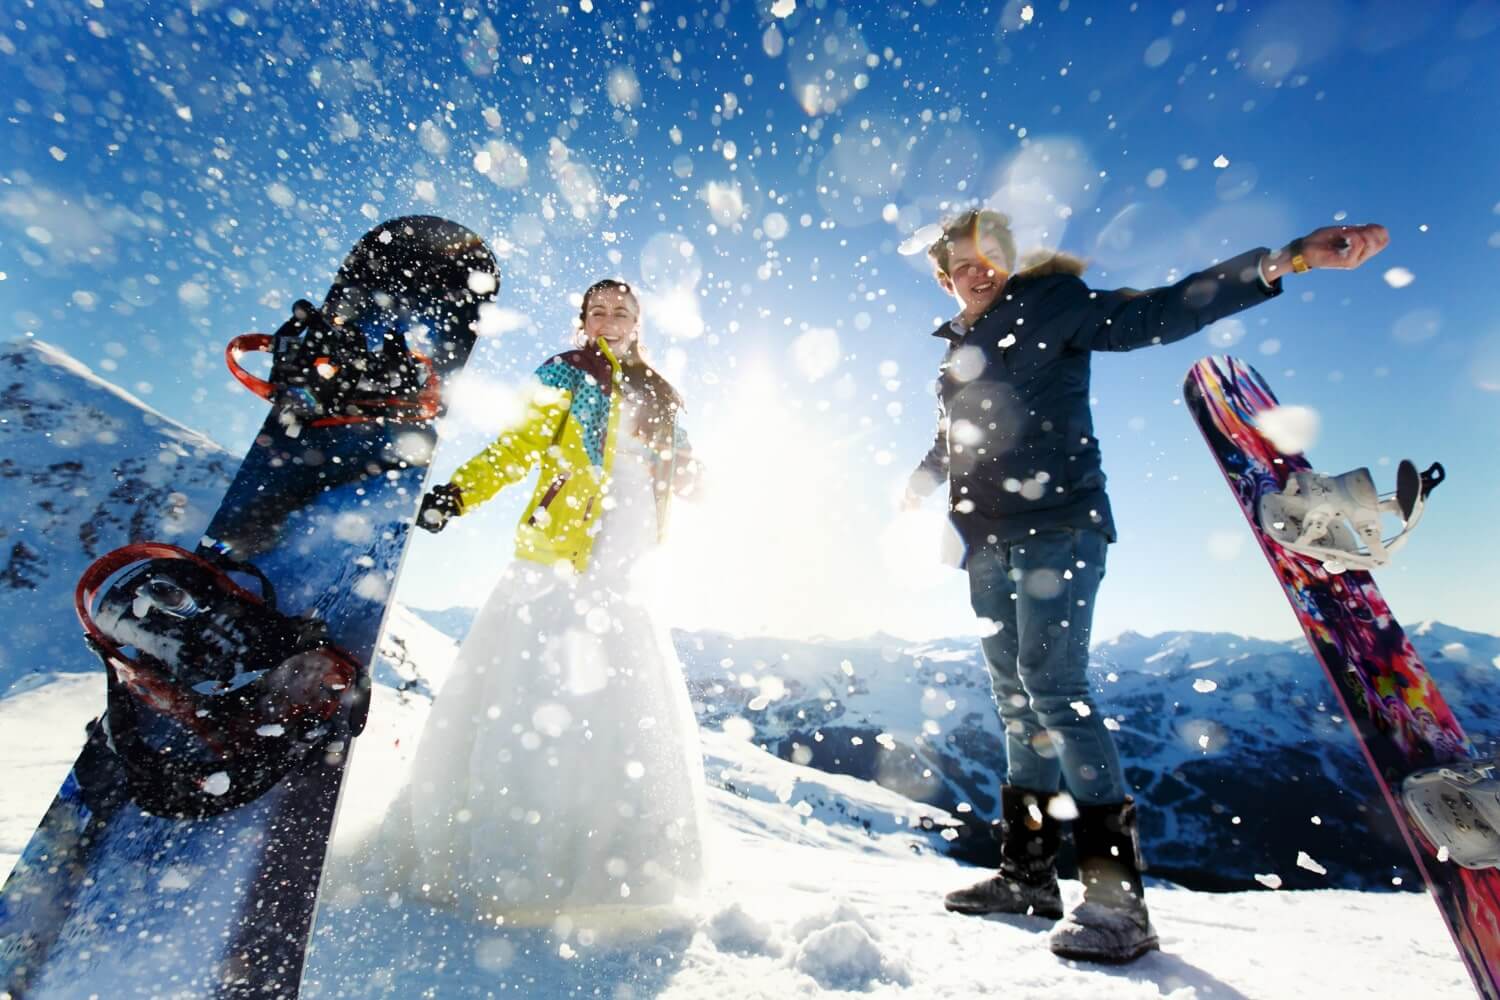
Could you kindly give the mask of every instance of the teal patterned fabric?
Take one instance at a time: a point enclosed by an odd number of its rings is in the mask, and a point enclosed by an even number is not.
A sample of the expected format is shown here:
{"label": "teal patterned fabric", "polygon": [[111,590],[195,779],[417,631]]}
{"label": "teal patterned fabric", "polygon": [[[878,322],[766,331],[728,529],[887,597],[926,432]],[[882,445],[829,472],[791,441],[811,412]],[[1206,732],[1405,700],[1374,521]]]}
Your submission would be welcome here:
{"label": "teal patterned fabric", "polygon": [[594,378],[573,365],[561,360],[553,360],[541,366],[535,375],[542,384],[571,394],[570,417],[578,422],[587,455],[594,466],[602,466],[605,442],[609,419],[609,399]]}

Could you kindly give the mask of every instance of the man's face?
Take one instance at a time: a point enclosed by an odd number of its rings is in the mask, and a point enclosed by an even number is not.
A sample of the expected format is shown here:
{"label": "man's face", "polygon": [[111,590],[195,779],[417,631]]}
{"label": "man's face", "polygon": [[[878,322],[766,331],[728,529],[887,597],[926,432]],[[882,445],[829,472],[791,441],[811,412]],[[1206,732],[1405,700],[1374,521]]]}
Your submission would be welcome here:
{"label": "man's face", "polygon": [[961,304],[964,318],[971,321],[978,319],[997,298],[1008,276],[1004,254],[996,240],[982,235],[979,241],[966,237],[957,239],[951,244],[948,273],[939,275],[939,283]]}

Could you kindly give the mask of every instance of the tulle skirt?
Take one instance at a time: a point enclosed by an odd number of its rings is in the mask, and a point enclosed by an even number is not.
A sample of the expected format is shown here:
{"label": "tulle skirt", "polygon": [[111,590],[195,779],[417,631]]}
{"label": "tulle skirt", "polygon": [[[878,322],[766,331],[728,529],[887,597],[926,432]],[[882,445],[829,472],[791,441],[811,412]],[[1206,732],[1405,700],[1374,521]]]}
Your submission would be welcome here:
{"label": "tulle skirt", "polygon": [[410,811],[412,853],[407,881],[420,894],[486,915],[542,915],[596,907],[637,907],[668,903],[694,888],[702,874],[703,773],[695,718],[671,639],[631,593],[630,571],[655,543],[655,510],[646,469],[622,456],[588,571],[564,577],[547,567],[518,560],[504,574],[477,617],[422,732],[401,814]]}

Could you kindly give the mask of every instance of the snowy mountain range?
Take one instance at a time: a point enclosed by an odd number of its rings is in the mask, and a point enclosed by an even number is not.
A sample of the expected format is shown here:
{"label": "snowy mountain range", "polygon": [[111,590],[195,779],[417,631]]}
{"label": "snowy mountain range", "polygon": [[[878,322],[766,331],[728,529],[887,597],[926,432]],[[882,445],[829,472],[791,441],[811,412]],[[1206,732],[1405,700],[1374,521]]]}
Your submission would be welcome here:
{"label": "snowy mountain range", "polygon": [[[1301,639],[1277,642],[1223,634],[1177,632],[1148,637],[1128,632],[1094,647],[1090,672],[1099,705],[1113,721],[1129,784],[1142,804],[1142,829],[1152,873],[1197,889],[1243,889],[1274,880],[1286,888],[1420,888],[1421,882],[1319,665]],[[1003,749],[989,683],[974,639],[954,639],[915,644],[889,636],[859,641],[808,641],[678,632],[675,638],[703,724],[717,727],[732,719],[747,719],[759,744],[786,760],[868,779],[965,821],[949,853],[984,864],[995,857],[987,826],[996,813]],[[1500,637],[1424,622],[1409,634],[1481,752],[1500,741]],[[415,613],[457,637],[467,628],[465,609]]]}
{"label": "snowy mountain range", "polygon": [[5,622],[5,642],[0,644],[0,693],[30,672],[97,668],[97,662],[79,640],[73,609],[74,583],[92,560],[127,542],[153,540],[193,544],[213,513],[240,460],[209,439],[165,417],[139,399],[103,379],[65,353],[41,342],[21,339],[0,348],[0,621]]}
{"label": "snowy mountain range", "polygon": [[[1200,889],[1254,888],[1273,875],[1289,887],[1414,888],[1419,885],[1349,732],[1336,715],[1331,689],[1303,643],[1185,632],[1149,637],[1126,633],[1095,648],[1093,670],[1101,706],[1116,724],[1130,782],[1143,802],[1143,832],[1154,873]],[[0,700],[59,674],[99,670],[81,643],[72,609],[72,584],[93,558],[125,542],[150,538],[191,542],[205,525],[238,461],[212,442],[162,416],[61,352],[31,340],[0,350],[0,608],[8,639],[0,648]],[[985,830],[995,811],[1003,753],[988,681],[971,638],[917,643],[879,635],[863,641],[795,640],[678,632],[676,642],[704,729],[741,734],[792,765],[870,781],[928,808],[922,839],[961,858],[984,862],[993,849]],[[1413,638],[1477,745],[1488,746],[1500,735],[1500,638],[1429,623],[1413,630]],[[419,611],[396,607],[383,642],[375,677],[397,701],[429,699],[473,610]]]}

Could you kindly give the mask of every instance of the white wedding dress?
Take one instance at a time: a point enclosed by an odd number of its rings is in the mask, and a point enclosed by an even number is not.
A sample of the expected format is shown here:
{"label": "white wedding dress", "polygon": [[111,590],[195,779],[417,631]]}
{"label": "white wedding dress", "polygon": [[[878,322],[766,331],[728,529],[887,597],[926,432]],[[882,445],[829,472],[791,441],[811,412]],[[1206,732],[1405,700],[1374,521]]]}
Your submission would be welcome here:
{"label": "white wedding dress", "polygon": [[415,853],[407,881],[412,891],[484,916],[509,915],[514,919],[602,907],[668,904],[695,886],[702,874],[703,771],[695,717],[670,637],[631,595],[631,571],[657,543],[656,510],[645,448],[629,437],[618,447],[610,489],[587,571],[573,578],[561,577],[550,568],[518,559],[507,569],[474,622],[424,728],[407,788]]}

